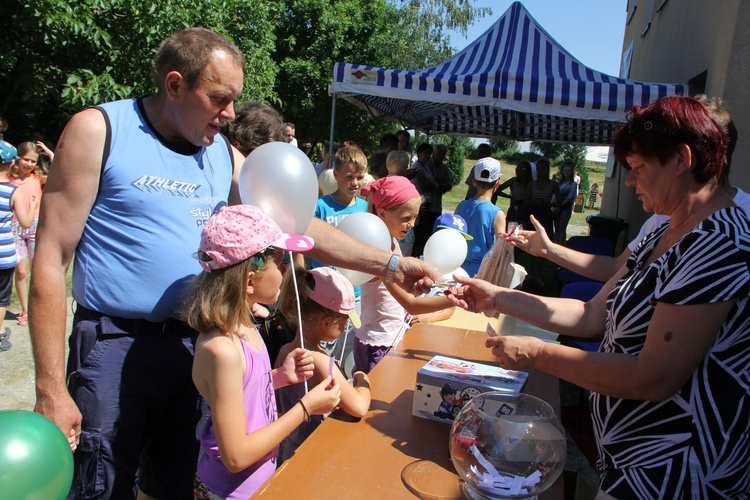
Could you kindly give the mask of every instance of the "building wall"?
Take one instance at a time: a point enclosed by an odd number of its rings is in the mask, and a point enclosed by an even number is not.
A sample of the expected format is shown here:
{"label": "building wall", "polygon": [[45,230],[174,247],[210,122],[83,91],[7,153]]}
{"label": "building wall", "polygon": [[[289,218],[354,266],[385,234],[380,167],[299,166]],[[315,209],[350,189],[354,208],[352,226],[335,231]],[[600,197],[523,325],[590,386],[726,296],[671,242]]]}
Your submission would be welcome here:
{"label": "building wall", "polygon": [[[623,51],[634,41],[629,78],[642,81],[687,83],[705,73],[705,94],[711,97],[722,97],[733,118],[739,137],[732,163],[730,182],[746,190],[750,190],[750,95],[750,1],[742,0],[666,0],[626,0],[629,18],[623,41]],[[625,172],[616,167],[614,178],[607,178],[607,190],[603,202],[603,212],[629,220],[628,241],[636,236],[641,224],[651,215],[644,212],[632,189],[624,185]],[[635,12],[630,16],[636,3]]]}

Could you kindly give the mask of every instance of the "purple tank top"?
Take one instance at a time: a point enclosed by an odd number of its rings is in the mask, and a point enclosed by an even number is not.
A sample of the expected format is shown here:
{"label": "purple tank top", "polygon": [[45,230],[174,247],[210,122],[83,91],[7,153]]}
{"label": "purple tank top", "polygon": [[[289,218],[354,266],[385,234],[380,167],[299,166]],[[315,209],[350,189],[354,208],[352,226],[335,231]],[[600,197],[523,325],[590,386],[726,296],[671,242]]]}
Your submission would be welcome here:
{"label": "purple tank top", "polygon": [[[201,480],[211,491],[222,498],[247,500],[275,472],[279,450],[278,446],[254,464],[238,473],[230,473],[222,463],[213,427],[212,418],[209,417],[201,434],[201,446],[202,452],[198,465],[198,473]],[[245,413],[247,423],[246,430],[248,434],[269,424],[278,419],[269,356],[264,344],[262,351],[258,352],[241,340],[246,360],[246,372],[243,378],[243,389]]]}

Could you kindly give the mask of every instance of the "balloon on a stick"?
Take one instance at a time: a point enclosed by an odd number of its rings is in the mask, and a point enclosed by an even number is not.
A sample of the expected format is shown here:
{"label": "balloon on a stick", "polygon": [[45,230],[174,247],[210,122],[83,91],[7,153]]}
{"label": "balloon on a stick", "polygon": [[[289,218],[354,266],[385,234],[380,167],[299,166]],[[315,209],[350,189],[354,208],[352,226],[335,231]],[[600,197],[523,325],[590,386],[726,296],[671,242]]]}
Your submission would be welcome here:
{"label": "balloon on a stick", "polygon": [[271,142],[262,145],[251,152],[243,163],[239,178],[240,195],[243,203],[259,207],[280,226],[283,232],[294,234],[304,234],[307,230],[315,210],[318,192],[317,181],[313,165],[309,159],[300,149],[285,142]]}
{"label": "balloon on a stick", "polygon": [[465,238],[459,231],[449,228],[445,228],[437,231],[430,236],[425,245],[423,254],[425,262],[431,265],[443,276],[461,266],[465,259],[468,251],[468,246]]}
{"label": "balloon on a stick", "polygon": [[[357,240],[384,251],[389,252],[391,249],[391,237],[387,227],[383,221],[376,215],[368,212],[358,212],[350,215],[343,219],[337,227],[340,230]],[[339,272],[343,275],[356,287],[370,280],[373,276],[369,274],[342,268],[337,268]]]}

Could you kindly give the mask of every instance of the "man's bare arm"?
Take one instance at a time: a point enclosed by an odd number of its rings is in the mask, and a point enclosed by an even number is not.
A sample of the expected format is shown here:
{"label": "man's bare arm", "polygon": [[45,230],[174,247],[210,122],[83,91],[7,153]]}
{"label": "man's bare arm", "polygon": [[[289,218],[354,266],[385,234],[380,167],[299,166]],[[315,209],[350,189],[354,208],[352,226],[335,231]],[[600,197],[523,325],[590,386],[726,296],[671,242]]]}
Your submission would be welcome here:
{"label": "man's bare arm", "polygon": [[233,171],[232,182],[228,202],[229,205],[236,205],[242,203],[239,188],[239,176],[245,157],[232,145],[231,149],[233,157]]}
{"label": "man's bare arm", "polygon": [[[331,226],[321,219],[313,218],[308,229],[305,234],[315,240],[315,249],[305,254],[328,265],[351,269],[385,278],[388,264],[391,254],[365,244],[351,237],[345,233]],[[440,275],[430,266],[422,261],[409,257],[401,257],[395,277],[395,282],[408,291],[412,291],[415,284],[425,285],[428,289],[432,281],[422,281],[423,277],[433,281],[441,279]]]}
{"label": "man's bare arm", "polygon": [[30,330],[35,364],[37,400],[35,410],[53,420],[68,437],[71,431],[80,434],[81,415],[67,390],[65,375],[65,351],[67,304],[66,287],[66,274],[97,194],[106,132],[104,120],[101,112],[95,109],[87,109],[74,116],[64,130],[59,142],[47,182],[37,230],[37,243],[32,273],[30,297]]}

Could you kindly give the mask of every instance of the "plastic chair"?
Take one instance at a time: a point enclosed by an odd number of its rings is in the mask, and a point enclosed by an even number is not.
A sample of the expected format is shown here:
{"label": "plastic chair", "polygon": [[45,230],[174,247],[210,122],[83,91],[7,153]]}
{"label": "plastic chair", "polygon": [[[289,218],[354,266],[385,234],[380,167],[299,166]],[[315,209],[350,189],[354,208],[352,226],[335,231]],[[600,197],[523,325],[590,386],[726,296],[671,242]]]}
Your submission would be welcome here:
{"label": "plastic chair", "polygon": [[580,300],[586,302],[590,300],[601,290],[603,283],[596,281],[579,281],[577,282],[572,282],[565,285],[561,290],[560,297],[565,298],[571,298]]}
{"label": "plastic chair", "polygon": [[[598,255],[613,256],[613,249],[611,241],[603,237],[591,236],[573,236],[568,241],[566,245],[570,249],[589,254]],[[559,268],[556,273],[556,277],[558,282],[558,289],[560,293],[565,284],[583,281],[588,282],[598,282],[590,278],[586,277],[564,268]]]}
{"label": "plastic chair", "polygon": [[569,238],[566,244],[567,247],[584,253],[613,256],[613,247],[611,241],[607,238],[596,236],[574,236]]}

